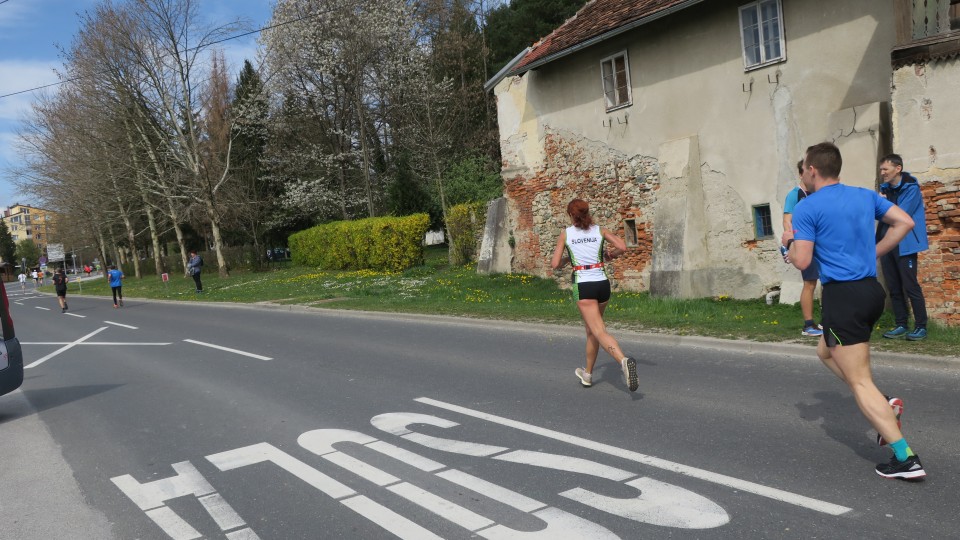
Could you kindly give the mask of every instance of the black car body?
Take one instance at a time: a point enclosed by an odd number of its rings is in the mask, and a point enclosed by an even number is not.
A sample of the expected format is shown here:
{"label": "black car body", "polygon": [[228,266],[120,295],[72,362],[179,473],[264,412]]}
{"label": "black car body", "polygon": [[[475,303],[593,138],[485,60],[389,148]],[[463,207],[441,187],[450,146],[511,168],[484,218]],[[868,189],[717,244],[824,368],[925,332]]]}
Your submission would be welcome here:
{"label": "black car body", "polygon": [[2,328],[2,346],[0,346],[0,395],[8,393],[20,387],[23,381],[24,373],[23,359],[21,347],[15,333],[12,319],[10,315],[8,298],[2,281],[0,281],[0,328]]}

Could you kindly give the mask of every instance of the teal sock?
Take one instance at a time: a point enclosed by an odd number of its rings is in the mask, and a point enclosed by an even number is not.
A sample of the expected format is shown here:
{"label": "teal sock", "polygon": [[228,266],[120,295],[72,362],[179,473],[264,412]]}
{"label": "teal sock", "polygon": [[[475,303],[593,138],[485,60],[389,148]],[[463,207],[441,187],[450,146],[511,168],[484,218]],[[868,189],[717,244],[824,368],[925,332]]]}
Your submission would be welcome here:
{"label": "teal sock", "polygon": [[894,451],[897,460],[902,462],[907,460],[908,457],[913,454],[905,438],[901,438],[900,440],[893,442],[889,445]]}

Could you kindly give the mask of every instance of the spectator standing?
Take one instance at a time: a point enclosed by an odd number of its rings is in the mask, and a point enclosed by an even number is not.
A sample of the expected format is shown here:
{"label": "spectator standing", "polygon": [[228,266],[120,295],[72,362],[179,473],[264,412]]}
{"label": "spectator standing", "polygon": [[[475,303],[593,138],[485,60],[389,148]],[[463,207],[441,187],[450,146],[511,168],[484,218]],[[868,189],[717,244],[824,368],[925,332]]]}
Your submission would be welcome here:
{"label": "spectator standing", "polygon": [[196,288],[196,293],[202,293],[201,270],[203,265],[203,261],[196,251],[190,251],[190,256],[187,268],[188,272],[193,278]]}
{"label": "spectator standing", "polygon": [[[823,332],[820,326],[815,322],[813,313],[814,295],[819,275],[819,267],[815,259],[807,268],[801,271],[803,284],[800,296],[800,303],[801,311],[804,321],[802,335],[807,336],[821,336]],[[786,197],[783,209],[783,230],[793,230],[792,217],[794,209],[808,194],[801,183],[792,189]],[[802,178],[803,170],[803,159],[797,163],[798,176]],[[784,262],[789,262],[786,256]]]}
{"label": "spectator standing", "polygon": [[62,314],[66,312],[68,308],[66,301],[67,288],[67,284],[69,280],[62,268],[59,268],[53,276],[53,281],[56,293]]}
{"label": "spectator standing", "polygon": [[115,265],[111,265],[107,273],[107,277],[112,291],[114,308],[117,308],[123,306],[122,288],[122,281],[125,275]]}
{"label": "spectator standing", "polygon": [[[927,338],[927,314],[922,289],[918,281],[918,253],[928,249],[923,197],[916,178],[904,171],[902,157],[891,153],[880,160],[879,171],[881,177],[880,194],[888,200],[902,209],[914,220],[914,226],[900,242],[898,246],[880,258],[881,266],[894,311],[895,327],[882,334],[886,338],[892,339],[903,338],[914,342]],[[914,331],[907,332],[908,314],[905,298],[909,298],[914,318]],[[889,227],[885,222],[879,222],[875,241],[880,242]]]}

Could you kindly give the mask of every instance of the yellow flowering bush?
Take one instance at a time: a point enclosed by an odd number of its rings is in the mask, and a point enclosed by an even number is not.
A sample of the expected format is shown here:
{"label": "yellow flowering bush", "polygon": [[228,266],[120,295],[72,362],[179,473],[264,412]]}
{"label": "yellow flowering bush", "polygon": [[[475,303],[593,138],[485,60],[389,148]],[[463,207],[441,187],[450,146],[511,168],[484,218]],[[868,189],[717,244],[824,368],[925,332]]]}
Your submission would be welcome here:
{"label": "yellow flowering bush", "polygon": [[289,245],[294,263],[316,267],[322,270],[358,270],[399,271],[423,263],[423,238],[429,224],[429,217],[426,213],[401,217],[380,217],[351,221],[341,221],[324,224],[295,233],[289,237]]}

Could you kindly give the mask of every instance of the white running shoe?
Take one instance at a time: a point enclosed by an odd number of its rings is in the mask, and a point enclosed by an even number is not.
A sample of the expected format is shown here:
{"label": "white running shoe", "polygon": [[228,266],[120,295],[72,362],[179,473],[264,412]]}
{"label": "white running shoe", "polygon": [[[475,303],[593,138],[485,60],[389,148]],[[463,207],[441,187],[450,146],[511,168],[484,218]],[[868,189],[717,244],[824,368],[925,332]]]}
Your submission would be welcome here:
{"label": "white running shoe", "polygon": [[577,368],[575,371],[576,376],[580,379],[581,385],[586,388],[592,386],[592,374],[585,372],[584,368]]}

